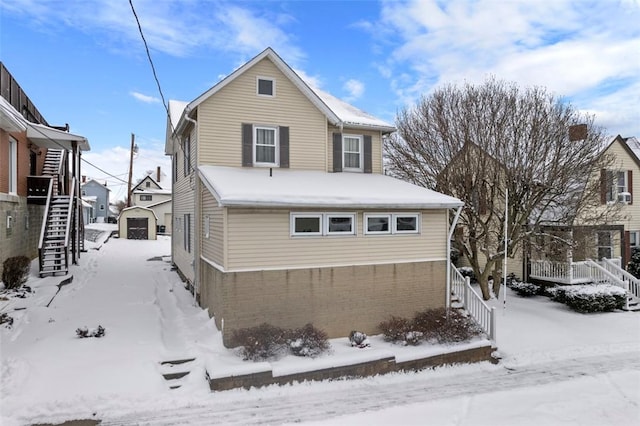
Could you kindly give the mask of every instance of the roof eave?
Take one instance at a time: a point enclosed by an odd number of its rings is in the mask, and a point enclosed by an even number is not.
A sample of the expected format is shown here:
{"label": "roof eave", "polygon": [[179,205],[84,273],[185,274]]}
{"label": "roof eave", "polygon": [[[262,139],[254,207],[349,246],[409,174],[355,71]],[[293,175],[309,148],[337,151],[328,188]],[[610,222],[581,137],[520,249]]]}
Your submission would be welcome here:
{"label": "roof eave", "polygon": [[227,200],[219,199],[219,205],[223,207],[235,207],[276,208],[320,208],[325,209],[329,208],[336,209],[387,209],[400,210],[404,209],[423,210],[435,210],[455,208],[464,206],[463,202],[439,203],[430,203],[426,204],[416,203],[343,203],[325,203],[319,202],[315,203],[285,202],[276,202],[257,200]]}

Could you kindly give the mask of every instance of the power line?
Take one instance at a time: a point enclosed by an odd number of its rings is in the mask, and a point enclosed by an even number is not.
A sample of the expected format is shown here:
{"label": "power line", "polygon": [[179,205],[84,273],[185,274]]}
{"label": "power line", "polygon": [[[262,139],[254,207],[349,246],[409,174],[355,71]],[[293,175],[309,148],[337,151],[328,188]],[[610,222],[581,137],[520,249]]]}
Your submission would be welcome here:
{"label": "power line", "polygon": [[[133,0],[129,0],[129,3],[137,24],[139,32],[141,36],[152,71],[154,79],[156,83],[161,99],[167,115],[170,119],[170,115],[167,103],[166,103],[156,71],[150,52],[149,48],[142,29],[138,16],[136,12],[133,4]],[[169,118],[170,125],[173,127],[173,124]]]}

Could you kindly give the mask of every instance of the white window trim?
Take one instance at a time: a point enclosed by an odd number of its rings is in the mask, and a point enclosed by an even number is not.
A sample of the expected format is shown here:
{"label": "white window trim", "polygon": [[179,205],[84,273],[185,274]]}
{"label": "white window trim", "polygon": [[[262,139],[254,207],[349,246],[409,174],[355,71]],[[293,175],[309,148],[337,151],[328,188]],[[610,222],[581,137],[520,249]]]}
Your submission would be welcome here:
{"label": "white window trim", "polygon": [[[393,223],[391,214],[377,213],[364,213],[364,235],[389,235],[392,233],[392,229]],[[389,222],[388,231],[368,231],[368,222],[369,218],[386,218]]]}
{"label": "white window trim", "polygon": [[[629,244],[631,248],[640,247],[640,231],[630,231],[629,233],[629,237],[630,239]],[[632,234],[635,238],[635,244],[631,244],[631,238]]]}
{"label": "white window trim", "polygon": [[[421,227],[421,213],[397,213],[392,215],[392,230],[393,234],[419,234]],[[416,217],[416,230],[409,230],[411,231],[403,230],[397,230],[397,217]]]}
{"label": "white window trim", "polygon": [[[347,134],[342,134],[342,159],[343,171],[359,172],[363,172],[363,148],[364,150],[363,141],[363,135]],[[353,138],[359,140],[359,167],[357,168],[350,167],[346,167],[345,154],[346,154],[345,145],[345,138]]]}
{"label": "white window trim", "polygon": [[[291,236],[323,236],[323,214],[319,213],[290,213],[290,232]],[[295,222],[296,218],[317,218],[319,221],[319,232],[295,232]]]}
{"label": "white window trim", "polygon": [[[357,224],[356,217],[356,213],[324,213],[325,230],[324,234],[328,236],[333,236],[340,235],[338,236],[352,235],[356,235]],[[329,220],[332,218],[343,218],[345,217],[350,217],[352,221],[352,226],[350,232],[338,231],[329,232]]]}
{"label": "white window trim", "polygon": [[18,144],[16,139],[9,137],[9,164],[8,185],[9,183],[8,192],[11,195],[17,195],[17,176],[18,178],[17,169],[17,152]]}
{"label": "white window trim", "polygon": [[[279,167],[279,130],[277,126],[259,125],[254,125],[253,128],[253,162],[254,166],[263,167]],[[257,129],[262,129],[273,130],[275,133],[274,138],[275,146],[274,144],[275,153],[274,157],[275,161],[274,163],[262,162],[258,162],[256,157],[257,153]],[[269,144],[264,146],[270,146]]]}
{"label": "white window trim", "polygon": [[[271,77],[260,76],[256,76],[256,94],[257,96],[269,98],[276,97],[276,79]],[[259,93],[259,82],[260,80],[271,81],[272,83],[272,93],[271,95],[267,94],[263,94]]]}
{"label": "white window trim", "polygon": [[210,239],[210,217],[209,215],[205,215],[204,218],[204,226],[203,224],[204,230],[204,237],[208,239],[209,237]]}

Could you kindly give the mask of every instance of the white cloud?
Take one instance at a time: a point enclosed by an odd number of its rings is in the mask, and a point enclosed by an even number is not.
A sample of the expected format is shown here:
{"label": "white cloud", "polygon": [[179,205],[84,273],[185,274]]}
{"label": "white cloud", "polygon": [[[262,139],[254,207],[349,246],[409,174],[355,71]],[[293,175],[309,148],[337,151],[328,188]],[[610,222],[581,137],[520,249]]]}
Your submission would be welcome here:
{"label": "white cloud", "polygon": [[160,99],[152,96],[142,94],[142,93],[131,91],[130,94],[132,96],[136,99],[142,102],[147,103],[160,103]]}
{"label": "white cloud", "polygon": [[365,85],[361,81],[354,79],[348,79],[344,84],[342,88],[348,92],[348,96],[344,99],[349,102],[356,100],[361,97],[365,90]]}
{"label": "white cloud", "polygon": [[534,85],[546,87],[554,93],[582,103],[577,108],[597,110],[590,105],[599,105],[611,109],[597,112],[604,115],[627,116],[623,123],[621,118],[615,125],[639,131],[640,111],[629,108],[633,88],[640,80],[640,61],[637,56],[640,45],[640,4],[631,2],[622,3],[606,2],[586,3],[575,0],[546,1],[542,2],[481,0],[474,2],[455,0],[445,2],[421,0],[406,1],[384,1],[381,10],[380,22],[371,26],[377,30],[375,37],[383,38],[385,43],[395,46],[386,63],[378,65],[381,75],[388,76],[391,85],[402,103],[413,103],[420,95],[427,94],[436,86],[447,83],[481,82],[489,75],[528,86]]}

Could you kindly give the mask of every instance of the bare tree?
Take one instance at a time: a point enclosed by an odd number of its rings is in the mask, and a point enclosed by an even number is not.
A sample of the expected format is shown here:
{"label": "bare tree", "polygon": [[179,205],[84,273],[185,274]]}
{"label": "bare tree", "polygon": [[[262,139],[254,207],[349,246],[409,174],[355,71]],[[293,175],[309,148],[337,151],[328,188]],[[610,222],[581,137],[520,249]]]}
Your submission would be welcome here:
{"label": "bare tree", "polygon": [[[489,277],[494,277],[494,293],[498,295],[504,255],[505,194],[508,190],[508,237],[507,256],[512,257],[533,234],[543,232],[541,225],[550,224],[572,225],[578,220],[583,224],[600,221],[615,214],[614,209],[600,206],[600,183],[598,178],[600,170],[610,166],[612,159],[602,154],[605,140],[604,131],[594,125],[593,118],[580,113],[541,87],[521,89],[516,85],[491,78],[481,85],[446,86],[421,99],[414,107],[405,109],[397,115],[398,132],[385,142],[387,171],[400,178],[457,197],[465,203],[453,244],[469,261],[479,282],[485,299],[490,298]],[[569,129],[578,124],[586,124],[586,133],[577,138],[569,136]]]}

